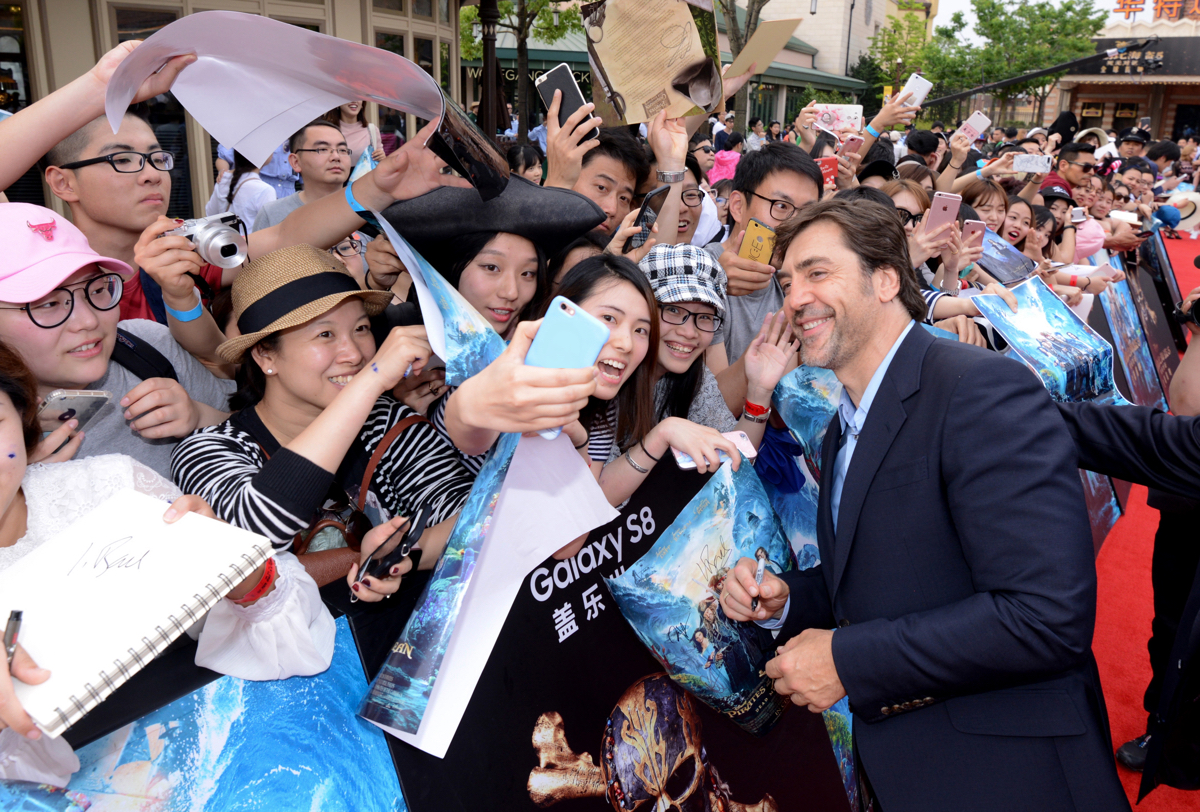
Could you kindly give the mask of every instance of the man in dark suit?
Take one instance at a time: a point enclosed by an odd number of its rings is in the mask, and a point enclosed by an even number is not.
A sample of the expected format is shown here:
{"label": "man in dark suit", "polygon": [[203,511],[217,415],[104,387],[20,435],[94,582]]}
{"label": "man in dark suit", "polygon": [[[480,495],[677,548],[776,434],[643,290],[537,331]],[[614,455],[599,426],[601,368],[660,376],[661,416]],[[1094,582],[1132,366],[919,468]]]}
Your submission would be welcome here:
{"label": "man in dark suit", "polygon": [[1095,614],[1096,584],[1091,536],[1072,440],[1041,382],[1020,363],[977,348],[933,338],[915,322],[925,311],[898,217],[882,204],[832,199],[805,207],[777,233],[786,309],[800,338],[803,363],[833,369],[847,393],[825,435],[818,526],[821,566],[754,583],[754,562],[743,558],[726,584],[722,607],[729,616],[779,628],[783,646],[766,667],[779,692],[817,712],[848,695],[859,762],[883,812],[955,810],[1129,810],[1115,770],[1101,689],[1090,649]]}

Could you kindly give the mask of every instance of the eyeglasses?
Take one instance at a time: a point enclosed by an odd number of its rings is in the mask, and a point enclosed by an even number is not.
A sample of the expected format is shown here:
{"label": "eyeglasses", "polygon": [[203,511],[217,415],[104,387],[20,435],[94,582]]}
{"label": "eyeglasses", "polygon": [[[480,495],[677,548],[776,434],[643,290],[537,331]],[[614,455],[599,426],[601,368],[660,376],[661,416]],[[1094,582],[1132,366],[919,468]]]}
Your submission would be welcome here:
{"label": "eyeglasses", "polygon": [[719,206],[728,202],[728,198],[719,196],[715,198],[715,201]]}
{"label": "eyeglasses", "polygon": [[349,158],[352,154],[352,150],[347,147],[339,147],[333,148],[326,146],[321,147],[297,149],[293,150],[294,153],[311,152],[315,153],[320,157],[327,157],[331,152],[336,151],[338,155]]}
{"label": "eyeglasses", "polygon": [[715,149],[711,146],[698,146],[693,149],[692,152],[702,151],[707,154],[715,154]]}
{"label": "eyeglasses", "polygon": [[81,289],[90,306],[97,311],[109,311],[119,304],[123,289],[123,280],[118,274],[112,273],[92,278],[68,287],[59,287],[38,301],[15,307],[0,307],[4,310],[24,310],[35,325],[49,330],[66,322],[73,311],[75,300],[75,291]]}
{"label": "eyeglasses", "polygon": [[1083,172],[1088,173],[1094,173],[1097,167],[1095,163],[1091,163],[1074,161],[1065,161],[1069,164],[1080,167]]}
{"label": "eyeglasses", "polygon": [[61,165],[59,169],[76,169],[91,165],[102,163],[109,163],[117,173],[131,174],[141,172],[144,168],[148,159],[154,168],[160,171],[170,171],[174,166],[174,155],[169,152],[160,150],[147,153],[143,153],[128,151],[115,153]]}
{"label": "eyeglasses", "polygon": [[363,241],[350,238],[345,240],[329,249],[330,254],[336,254],[342,257],[347,258],[355,256],[363,253]]}
{"label": "eyeglasses", "polygon": [[697,189],[684,191],[682,194],[682,202],[691,209],[702,205],[704,193]]}
{"label": "eyeglasses", "polygon": [[700,330],[707,333],[715,333],[722,323],[722,318],[714,314],[694,312],[673,304],[659,304],[661,317],[665,323],[675,325],[685,325],[689,319],[694,319],[695,326]]}
{"label": "eyeglasses", "polygon": [[787,201],[771,199],[753,192],[748,192],[750,196],[759,198],[768,202],[771,204],[770,210],[771,214],[776,220],[781,221],[788,219],[795,213],[797,207],[793,204]]}
{"label": "eyeglasses", "polygon": [[900,217],[902,227],[907,226],[910,222],[914,227],[922,221],[925,212],[914,214],[904,209],[898,208],[895,210]]}

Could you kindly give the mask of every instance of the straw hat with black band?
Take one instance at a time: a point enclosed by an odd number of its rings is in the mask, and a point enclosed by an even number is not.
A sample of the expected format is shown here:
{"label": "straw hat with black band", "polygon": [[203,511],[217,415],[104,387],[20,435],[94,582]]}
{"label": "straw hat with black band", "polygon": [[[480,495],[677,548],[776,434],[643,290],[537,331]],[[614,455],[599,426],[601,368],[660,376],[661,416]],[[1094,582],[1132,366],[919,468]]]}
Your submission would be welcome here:
{"label": "straw hat with black band", "polygon": [[220,344],[217,353],[229,363],[241,363],[246,351],[273,333],[303,324],[322,315],[350,297],[362,298],[367,315],[373,316],[383,311],[392,298],[391,291],[365,291],[329,253],[310,245],[297,245],[275,251],[246,263],[232,286],[233,319],[243,335]]}

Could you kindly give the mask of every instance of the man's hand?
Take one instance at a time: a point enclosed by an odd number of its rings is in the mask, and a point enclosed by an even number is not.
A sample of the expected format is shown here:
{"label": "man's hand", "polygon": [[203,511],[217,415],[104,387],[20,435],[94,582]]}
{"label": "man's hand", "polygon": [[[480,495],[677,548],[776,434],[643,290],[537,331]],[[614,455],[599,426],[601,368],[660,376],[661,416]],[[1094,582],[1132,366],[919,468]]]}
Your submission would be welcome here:
{"label": "man's hand", "polygon": [[768,662],[765,669],[767,676],[775,680],[775,689],[777,693],[790,696],[793,703],[799,706],[807,706],[810,712],[818,713],[828,709],[847,694],[837,673],[832,653],[833,630],[807,629],[780,647],[777,656]]}
{"label": "man's hand", "polygon": [[[163,67],[143,81],[131,102],[133,105],[169,91],[180,71],[197,60],[195,53],[172,57]],[[88,76],[99,85],[99,97],[102,101],[109,82],[119,66],[142,42],[141,40],[129,40],[118,45],[105,54],[89,72]]]}
{"label": "man's hand", "polygon": [[124,418],[131,421],[131,428],[146,439],[183,438],[196,429],[200,421],[200,413],[198,407],[178,381],[166,378],[151,378],[144,381],[126,394],[119,405],[125,409]]}
{"label": "man's hand", "polygon": [[684,170],[689,141],[684,119],[667,119],[665,109],[654,116],[648,126],[648,141],[654,152],[658,169],[665,172]]}
{"label": "man's hand", "polygon": [[599,139],[582,140],[591,130],[603,125],[603,119],[591,115],[596,105],[589,102],[571,114],[563,126],[559,127],[559,115],[562,99],[561,91],[556,89],[545,120],[547,131],[546,146],[547,160],[547,172],[544,186],[572,189],[581,174],[583,156],[591,149],[599,145]]}
{"label": "man's hand", "polygon": [[390,290],[399,278],[400,274],[407,271],[387,237],[382,235],[366,244],[365,258],[371,283],[369,287],[376,290]]}
{"label": "man's hand", "polygon": [[396,201],[414,198],[444,186],[454,186],[460,188],[472,188],[466,179],[443,173],[445,163],[425,145],[437,130],[438,121],[431,121],[410,140],[378,164],[376,168],[353,183],[353,195],[361,204],[379,211]]}
{"label": "man's hand", "polygon": [[770,265],[738,256],[737,249],[745,235],[744,230],[738,233],[736,241],[731,240],[726,242],[719,262],[726,273],[728,282],[727,287],[728,295],[736,296],[745,295],[764,288],[769,284],[776,270]]}
{"label": "man's hand", "polygon": [[[762,584],[755,584],[757,563],[754,559],[743,557],[726,577],[720,599],[721,608],[729,618],[741,622],[753,620],[765,620],[781,612],[787,602],[789,591],[788,584],[769,571],[765,572]],[[758,598],[757,608],[752,608],[754,598]]]}
{"label": "man's hand", "polygon": [[199,274],[205,263],[196,251],[194,243],[185,236],[160,236],[177,227],[181,221],[162,216],[142,232],[134,248],[136,264],[154,279],[162,289],[164,302],[172,309],[183,312],[192,310],[197,304],[194,280],[187,274]]}
{"label": "man's hand", "polygon": [[[1112,250],[1124,251],[1138,248],[1148,238],[1139,237],[1127,224],[1120,221],[1114,221],[1114,229],[1112,235],[1107,235],[1104,244],[1104,248]],[[1117,226],[1126,226],[1123,229]]]}

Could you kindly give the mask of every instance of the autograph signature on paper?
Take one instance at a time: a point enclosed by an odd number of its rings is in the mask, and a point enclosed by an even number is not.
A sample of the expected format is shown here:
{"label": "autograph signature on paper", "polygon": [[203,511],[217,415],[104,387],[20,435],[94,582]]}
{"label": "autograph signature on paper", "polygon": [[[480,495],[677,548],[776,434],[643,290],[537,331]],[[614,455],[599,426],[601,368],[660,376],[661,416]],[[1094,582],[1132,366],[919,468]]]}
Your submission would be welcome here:
{"label": "autograph signature on paper", "polygon": [[125,536],[97,547],[95,543],[89,544],[83,553],[67,573],[69,577],[77,571],[81,574],[93,575],[97,578],[104,576],[111,570],[120,570],[139,569],[151,550],[140,548],[132,544],[134,536]]}

